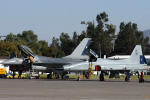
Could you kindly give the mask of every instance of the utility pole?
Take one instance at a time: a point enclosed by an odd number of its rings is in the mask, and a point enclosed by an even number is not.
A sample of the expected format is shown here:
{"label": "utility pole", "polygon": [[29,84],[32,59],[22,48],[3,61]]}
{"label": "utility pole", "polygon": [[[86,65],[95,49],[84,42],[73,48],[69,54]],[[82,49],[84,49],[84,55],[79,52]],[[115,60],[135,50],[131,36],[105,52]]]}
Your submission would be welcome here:
{"label": "utility pole", "polygon": [[113,52],[115,48],[115,40],[117,39],[117,35],[113,35],[112,37],[112,41],[111,41],[113,45]]}

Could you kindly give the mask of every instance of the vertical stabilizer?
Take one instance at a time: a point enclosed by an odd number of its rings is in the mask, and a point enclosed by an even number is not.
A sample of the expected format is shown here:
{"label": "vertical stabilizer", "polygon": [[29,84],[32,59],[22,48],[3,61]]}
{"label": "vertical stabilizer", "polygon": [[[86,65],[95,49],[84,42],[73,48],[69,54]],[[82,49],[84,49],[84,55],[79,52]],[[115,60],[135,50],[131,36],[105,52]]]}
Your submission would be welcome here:
{"label": "vertical stabilizer", "polygon": [[82,59],[86,57],[87,59],[86,53],[85,53],[90,43],[91,38],[84,38],[80,43],[75,49],[72,53],[71,55],[64,57],[67,58],[78,59]]}
{"label": "vertical stabilizer", "polygon": [[130,58],[128,59],[132,62],[135,63],[140,64],[141,59],[142,60],[141,56],[143,55],[142,52],[142,50],[141,45],[136,45],[132,53],[131,54]]}

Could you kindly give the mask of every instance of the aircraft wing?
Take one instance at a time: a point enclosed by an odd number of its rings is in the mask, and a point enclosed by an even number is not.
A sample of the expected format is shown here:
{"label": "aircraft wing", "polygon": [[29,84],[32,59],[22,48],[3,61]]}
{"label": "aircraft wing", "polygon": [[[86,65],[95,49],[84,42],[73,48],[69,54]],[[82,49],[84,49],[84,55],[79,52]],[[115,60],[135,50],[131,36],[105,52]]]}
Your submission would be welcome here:
{"label": "aircraft wing", "polygon": [[6,60],[2,62],[1,63],[1,64],[6,65],[21,65],[23,62],[23,58],[13,58],[11,59]]}
{"label": "aircraft wing", "polygon": [[57,69],[61,68],[65,65],[75,64],[81,62],[83,62],[83,60],[78,59],[64,58],[53,58],[41,56],[36,56],[35,58],[35,62],[34,60],[33,65],[40,66],[44,66],[48,68],[48,69],[53,68],[57,68],[55,69],[59,68]]}

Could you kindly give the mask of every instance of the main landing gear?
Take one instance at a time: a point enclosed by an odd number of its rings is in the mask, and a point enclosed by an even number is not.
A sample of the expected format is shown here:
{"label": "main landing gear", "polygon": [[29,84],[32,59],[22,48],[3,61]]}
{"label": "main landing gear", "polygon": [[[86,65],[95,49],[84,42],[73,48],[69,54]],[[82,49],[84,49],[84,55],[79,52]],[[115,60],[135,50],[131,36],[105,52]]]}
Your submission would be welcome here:
{"label": "main landing gear", "polygon": [[144,81],[144,73],[142,71],[141,74],[139,77],[139,83],[143,83]]}
{"label": "main landing gear", "polygon": [[101,81],[104,81],[104,72],[102,70],[99,76],[99,80]]}
{"label": "main landing gear", "polygon": [[125,82],[131,81],[130,80],[130,76],[129,72],[126,73]]}
{"label": "main landing gear", "polygon": [[52,79],[52,73],[51,73],[47,75],[47,79]]}

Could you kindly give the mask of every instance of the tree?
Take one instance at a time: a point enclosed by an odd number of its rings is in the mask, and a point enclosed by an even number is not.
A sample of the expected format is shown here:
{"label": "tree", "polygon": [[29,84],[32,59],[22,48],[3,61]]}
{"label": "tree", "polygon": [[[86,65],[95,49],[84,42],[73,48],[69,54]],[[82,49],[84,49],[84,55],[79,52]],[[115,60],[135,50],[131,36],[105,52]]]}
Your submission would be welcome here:
{"label": "tree", "polygon": [[86,32],[88,36],[88,37],[93,38],[94,38],[96,34],[95,33],[95,29],[94,20],[93,23],[91,22],[86,23],[88,24]]}
{"label": "tree", "polygon": [[46,56],[47,56],[48,48],[48,42],[47,42],[44,40],[40,40],[39,42],[38,40],[37,47],[36,48],[38,54],[38,52],[41,53],[41,55]]}
{"label": "tree", "polygon": [[20,53],[17,47],[17,45],[11,42],[0,42],[0,56],[11,56],[9,55],[13,53],[15,55],[19,55]]}
{"label": "tree", "polygon": [[78,45],[79,43],[79,42],[83,40],[83,39],[87,37],[87,33],[85,31],[81,31],[83,32],[78,36]]}
{"label": "tree", "polygon": [[16,42],[16,40],[17,36],[15,34],[11,33],[7,35],[4,41],[6,42],[10,41],[8,42]]}
{"label": "tree", "polygon": [[114,25],[110,24],[108,24],[108,15],[104,12],[99,14],[98,14],[96,18],[97,24],[96,28],[94,24],[94,23],[89,24],[87,29],[88,35],[89,33],[91,38],[92,37],[93,44],[92,42],[91,48],[93,48],[96,53],[100,55],[101,58],[101,55],[106,55],[106,54],[108,55],[112,50],[112,43],[111,43],[113,34],[115,33],[115,29]]}
{"label": "tree", "polygon": [[60,40],[61,50],[64,51],[65,55],[67,55],[72,54],[70,53],[74,50],[73,49],[72,41],[69,35],[67,34],[69,33],[62,33],[60,36]]}
{"label": "tree", "polygon": [[72,51],[76,48],[80,41],[79,42],[78,36],[76,32],[73,33],[72,42]]}
{"label": "tree", "polygon": [[135,45],[141,45],[143,46],[148,44],[148,40],[150,39],[144,39],[143,32],[138,30],[137,25],[137,24],[129,22],[126,24],[123,22],[121,22],[120,25],[120,30],[118,36],[118,37],[115,44],[116,44],[115,46],[115,50],[117,54],[131,54],[132,50],[134,49]]}
{"label": "tree", "polygon": [[30,30],[28,31],[22,31],[24,32],[20,35],[19,36],[18,34],[19,38],[22,38],[20,39],[26,43],[26,45],[27,45],[31,47],[35,47],[34,46],[37,42],[38,41],[36,33],[35,35],[34,32]]}
{"label": "tree", "polygon": [[54,37],[53,37],[52,42],[48,50],[48,55],[52,57],[61,57],[65,55],[63,51],[62,51],[60,46],[59,39]]}

